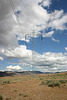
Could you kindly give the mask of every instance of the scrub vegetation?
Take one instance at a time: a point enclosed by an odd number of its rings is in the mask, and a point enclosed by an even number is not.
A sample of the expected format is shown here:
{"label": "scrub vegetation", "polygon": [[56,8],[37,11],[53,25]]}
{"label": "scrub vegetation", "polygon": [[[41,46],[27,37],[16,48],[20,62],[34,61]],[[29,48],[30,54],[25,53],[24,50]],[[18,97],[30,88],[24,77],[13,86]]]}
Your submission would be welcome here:
{"label": "scrub vegetation", "polygon": [[0,77],[0,100],[44,100],[45,97],[45,100],[67,100],[67,72],[64,73],[60,73],[50,74],[43,74],[31,75],[17,76],[19,75],[15,76],[12,76]]}

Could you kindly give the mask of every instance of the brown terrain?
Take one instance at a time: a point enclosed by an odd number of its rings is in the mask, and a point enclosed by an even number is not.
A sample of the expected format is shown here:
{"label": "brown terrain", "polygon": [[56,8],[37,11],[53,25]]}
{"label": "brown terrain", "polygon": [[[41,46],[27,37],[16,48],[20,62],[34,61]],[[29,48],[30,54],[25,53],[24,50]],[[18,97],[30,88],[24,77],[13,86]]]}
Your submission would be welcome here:
{"label": "brown terrain", "polygon": [[[25,76],[21,75],[23,76],[17,74],[17,75],[10,76],[6,76],[0,77],[0,100],[67,100],[67,72],[62,73],[48,74],[42,74],[32,75],[34,74],[30,75],[23,75]],[[56,86],[52,85],[54,86],[50,86],[46,83],[47,84],[43,83],[47,80],[47,81],[51,80],[50,81],[52,80],[60,82],[59,81],[59,80],[63,81],[59,84],[61,85]]]}

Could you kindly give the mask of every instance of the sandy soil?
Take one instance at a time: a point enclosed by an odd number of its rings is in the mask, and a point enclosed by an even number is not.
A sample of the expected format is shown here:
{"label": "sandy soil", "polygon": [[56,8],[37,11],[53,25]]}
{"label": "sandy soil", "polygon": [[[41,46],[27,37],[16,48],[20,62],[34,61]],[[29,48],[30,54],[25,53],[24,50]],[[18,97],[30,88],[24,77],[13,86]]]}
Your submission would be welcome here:
{"label": "sandy soil", "polygon": [[[41,85],[39,84],[43,81],[39,78],[44,77],[46,77],[46,75],[33,75],[35,76],[26,76],[12,77],[0,77],[0,94],[4,95],[3,96],[3,100],[67,100],[67,83],[64,84],[59,87],[49,87],[46,85]],[[9,84],[4,84],[4,85],[2,84],[4,80],[9,80],[12,82]],[[47,75],[48,76],[52,75],[50,74],[51,75]]]}

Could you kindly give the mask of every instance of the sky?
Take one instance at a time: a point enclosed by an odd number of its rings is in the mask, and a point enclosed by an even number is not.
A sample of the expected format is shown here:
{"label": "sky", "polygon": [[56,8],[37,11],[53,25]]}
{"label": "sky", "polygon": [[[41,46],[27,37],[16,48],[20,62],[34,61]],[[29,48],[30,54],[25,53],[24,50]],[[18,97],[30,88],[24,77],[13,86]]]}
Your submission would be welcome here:
{"label": "sky", "polygon": [[33,71],[52,72],[60,72],[67,71],[67,0],[0,0],[0,71]]}

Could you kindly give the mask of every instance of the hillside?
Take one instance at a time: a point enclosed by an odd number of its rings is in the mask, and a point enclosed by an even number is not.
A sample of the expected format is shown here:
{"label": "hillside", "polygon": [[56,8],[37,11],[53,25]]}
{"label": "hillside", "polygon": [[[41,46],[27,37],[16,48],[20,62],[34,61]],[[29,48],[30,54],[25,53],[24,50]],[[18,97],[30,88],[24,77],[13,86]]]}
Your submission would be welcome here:
{"label": "hillside", "polygon": [[19,76],[30,75],[41,74],[45,74],[43,72],[37,71],[29,71],[17,72],[10,72],[6,71],[4,72],[0,72],[0,77],[9,76]]}

